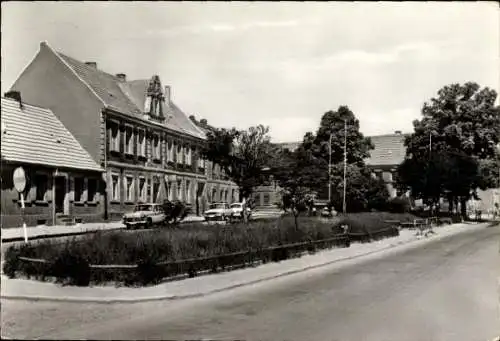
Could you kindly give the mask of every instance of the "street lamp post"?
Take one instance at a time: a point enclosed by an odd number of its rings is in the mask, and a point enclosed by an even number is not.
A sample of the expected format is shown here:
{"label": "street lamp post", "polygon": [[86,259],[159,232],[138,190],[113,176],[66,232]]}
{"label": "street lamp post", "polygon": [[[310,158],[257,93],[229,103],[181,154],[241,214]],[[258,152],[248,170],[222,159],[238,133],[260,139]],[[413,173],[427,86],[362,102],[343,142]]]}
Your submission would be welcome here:
{"label": "street lamp post", "polygon": [[345,216],[346,212],[346,177],[347,157],[347,145],[346,147],[347,139],[347,122],[348,121],[344,120],[344,165],[343,184],[344,184],[343,189],[343,213]]}
{"label": "street lamp post", "polygon": [[[343,214],[346,215],[346,181],[347,159],[347,120],[344,119],[344,152],[343,187]],[[330,205],[331,199],[331,156],[332,152],[331,147],[332,137],[332,133],[330,133],[329,144],[329,158],[328,173],[329,177],[328,190],[328,201]]]}
{"label": "street lamp post", "polygon": [[332,204],[331,203],[331,162],[332,156],[331,158],[332,150],[332,145],[331,147],[332,140],[332,134],[330,131],[329,142],[329,155],[328,174],[328,205]]}

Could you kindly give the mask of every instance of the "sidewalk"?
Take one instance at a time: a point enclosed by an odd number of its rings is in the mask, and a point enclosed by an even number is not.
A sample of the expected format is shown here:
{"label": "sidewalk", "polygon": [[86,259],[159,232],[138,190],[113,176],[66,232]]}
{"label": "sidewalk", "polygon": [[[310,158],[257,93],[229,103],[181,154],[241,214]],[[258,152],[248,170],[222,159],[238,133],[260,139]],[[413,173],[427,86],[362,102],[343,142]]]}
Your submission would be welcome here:
{"label": "sidewalk", "polygon": [[399,236],[365,244],[352,244],[350,248],[339,248],[321,251],[315,254],[276,263],[269,263],[253,268],[242,269],[224,273],[207,275],[178,281],[168,282],[154,286],[138,288],[104,286],[88,287],[79,287],[61,286],[56,284],[22,279],[9,279],[5,276],[1,275],[1,297],[15,299],[28,299],[60,301],[94,302],[103,303],[136,302],[193,298],[265,281],[317,268],[342,261],[342,264],[348,264],[350,260],[369,255],[373,257],[382,256],[390,252],[398,252],[406,248],[416,247],[425,243],[459,233],[485,228],[487,223],[480,224],[458,224],[435,228],[436,234],[425,237],[417,237],[413,230],[402,230]]}
{"label": "sidewalk", "polygon": [[[83,234],[103,230],[113,230],[125,228],[125,225],[120,221],[115,221],[113,222],[87,223],[68,226],[61,225],[49,226],[44,225],[32,227],[27,227],[27,231],[28,239],[38,239],[54,237],[60,237]],[[2,243],[5,243],[24,240],[24,232],[22,227],[16,228],[1,228],[1,239]],[[185,223],[197,221],[204,221],[203,217],[191,215],[186,217],[181,223]]]}

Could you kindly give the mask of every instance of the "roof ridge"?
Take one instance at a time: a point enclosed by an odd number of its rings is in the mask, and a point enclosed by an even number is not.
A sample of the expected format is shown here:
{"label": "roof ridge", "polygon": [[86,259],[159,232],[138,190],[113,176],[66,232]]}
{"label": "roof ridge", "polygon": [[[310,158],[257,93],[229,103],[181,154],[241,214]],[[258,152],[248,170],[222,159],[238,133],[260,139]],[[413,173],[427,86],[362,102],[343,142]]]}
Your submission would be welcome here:
{"label": "roof ridge", "polygon": [[[101,101],[104,106],[104,107],[108,107],[106,103],[87,82],[80,77],[74,68],[73,68],[62,58],[60,53],[56,51],[46,42],[42,44],[49,49],[63,64],[71,70],[71,71],[77,78],[80,81]],[[77,60],[71,57],[64,55],[65,56],[73,59],[77,61]]]}
{"label": "roof ridge", "polygon": [[97,72],[99,72],[109,77],[114,78],[112,79],[118,82],[121,82],[118,77],[101,69],[95,68],[88,65],[84,62],[81,61],[62,52],[56,51],[55,52],[59,55],[69,59],[71,59],[76,62],[87,68]]}
{"label": "roof ridge", "polygon": [[184,111],[179,108],[172,100],[170,100],[170,104],[181,113],[185,116],[186,119],[192,127],[194,127],[197,132],[204,137],[206,136],[205,132],[200,129],[187,115]]}

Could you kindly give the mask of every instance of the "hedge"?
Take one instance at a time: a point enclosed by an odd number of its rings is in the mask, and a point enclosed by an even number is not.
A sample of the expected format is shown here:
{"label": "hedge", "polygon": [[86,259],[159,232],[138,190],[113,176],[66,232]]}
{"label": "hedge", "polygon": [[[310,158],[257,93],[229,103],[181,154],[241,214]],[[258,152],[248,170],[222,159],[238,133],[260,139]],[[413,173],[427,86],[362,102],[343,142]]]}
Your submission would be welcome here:
{"label": "hedge", "polygon": [[60,283],[84,286],[92,283],[97,284],[111,282],[132,286],[155,284],[166,278],[188,274],[192,276],[201,271],[217,271],[240,265],[249,265],[259,262],[278,261],[297,256],[307,251],[311,252],[334,246],[349,246],[350,240],[343,232],[342,225],[349,224],[349,235],[364,241],[395,235],[395,230],[384,224],[384,220],[401,218],[394,214],[376,213],[350,215],[335,222],[311,217],[300,217],[298,230],[295,226],[293,217],[285,217],[272,221],[257,221],[246,224],[241,223],[230,225],[206,225],[198,223],[184,224],[179,228],[138,231],[102,231],[94,234],[71,238],[62,243],[58,243],[49,239],[11,246],[5,254],[4,273],[10,277],[23,276],[40,280],[55,280]]}

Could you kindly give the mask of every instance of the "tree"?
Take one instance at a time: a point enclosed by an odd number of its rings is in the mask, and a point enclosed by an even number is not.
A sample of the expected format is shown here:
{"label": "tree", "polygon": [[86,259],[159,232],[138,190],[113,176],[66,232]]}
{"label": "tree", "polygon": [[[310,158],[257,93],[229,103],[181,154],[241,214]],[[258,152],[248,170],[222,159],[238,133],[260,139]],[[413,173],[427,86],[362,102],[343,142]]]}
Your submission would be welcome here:
{"label": "tree", "polygon": [[[346,170],[346,210],[348,213],[365,211],[370,210],[377,210],[382,211],[386,209],[387,202],[389,195],[387,188],[382,180],[373,178],[370,171],[367,167],[354,164],[349,164]],[[333,175],[332,180],[335,189],[332,193],[332,206],[338,211],[343,212],[343,192],[344,188],[343,177],[343,165],[335,165],[332,170]]]}
{"label": "tree", "polygon": [[369,151],[374,148],[369,138],[365,138],[359,130],[359,122],[352,111],[346,106],[341,106],[335,111],[328,111],[322,116],[319,127],[315,135],[309,133],[304,137],[303,144],[304,148],[312,151],[313,155],[322,159],[327,163],[329,160],[329,152],[330,136],[332,137],[331,142],[331,160],[333,164],[343,163],[344,159],[344,122],[346,122],[347,162],[349,164],[363,164],[363,160],[369,157]]}
{"label": "tree", "polygon": [[296,228],[298,228],[298,217],[301,212],[311,211],[313,204],[313,191],[310,189],[317,187],[321,182],[325,180],[327,175],[317,171],[322,168],[322,161],[314,157],[311,152],[301,146],[293,152],[286,150],[280,150],[275,153],[270,171],[274,178],[279,184],[282,189],[282,202],[284,210],[290,209],[294,215]]}
{"label": "tree", "polygon": [[233,180],[239,187],[240,200],[248,199],[252,192],[254,187],[261,182],[262,169],[268,162],[272,155],[273,147],[270,142],[269,132],[269,128],[262,125],[258,125],[247,130],[225,129],[219,129],[213,128],[208,131],[206,145],[202,153],[207,159],[218,165],[223,169],[227,176]]}
{"label": "tree", "polygon": [[439,90],[436,97],[425,103],[422,109],[423,119],[414,121],[414,133],[405,139],[407,150],[407,159],[400,168],[401,173],[405,183],[409,185],[414,195],[430,202],[434,202],[445,194],[452,205],[457,199],[460,203],[462,215],[466,218],[466,202],[475,192],[478,187],[487,188],[493,185],[492,181],[487,180],[487,174],[494,174],[493,163],[486,160],[493,160],[496,156],[496,146],[500,139],[500,108],[494,105],[497,95],[496,91],[488,88],[481,88],[477,83],[469,82],[462,85],[458,84],[448,85]]}

